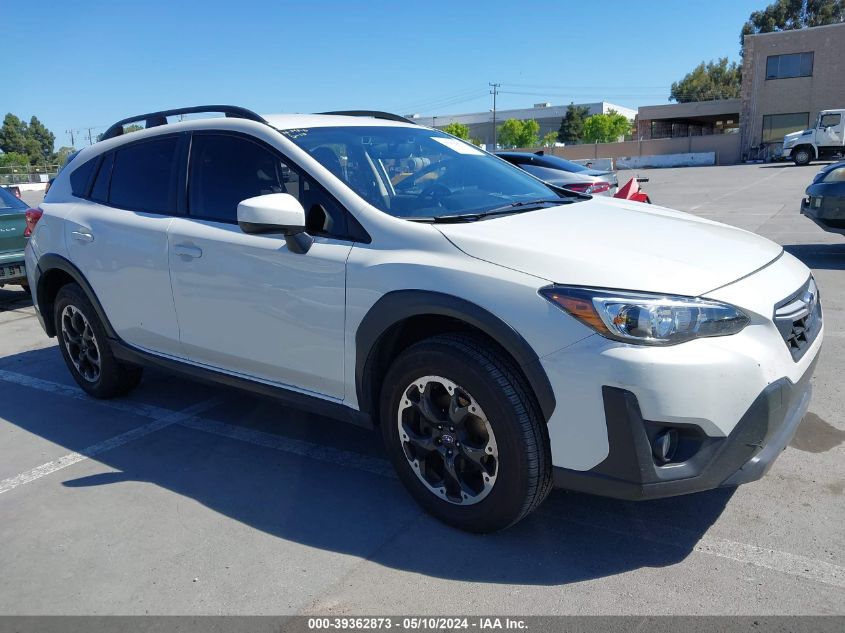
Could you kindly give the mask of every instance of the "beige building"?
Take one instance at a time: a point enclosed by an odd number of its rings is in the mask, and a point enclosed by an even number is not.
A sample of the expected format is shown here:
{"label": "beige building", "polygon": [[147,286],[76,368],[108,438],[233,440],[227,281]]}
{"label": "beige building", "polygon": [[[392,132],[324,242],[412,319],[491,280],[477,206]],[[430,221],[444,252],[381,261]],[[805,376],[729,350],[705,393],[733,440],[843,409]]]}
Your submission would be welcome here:
{"label": "beige building", "polygon": [[820,110],[845,108],[845,22],[834,25],[746,36],[740,99],[731,99],[640,107],[638,113],[638,136],[643,140],[730,134],[736,134],[737,159],[765,159],[779,155],[784,134],[805,129],[814,122]]}
{"label": "beige building", "polygon": [[845,108],[845,23],[812,28],[746,36],[741,95],[740,128],[743,154],[750,158],[764,158],[779,152],[784,134],[805,129],[815,121],[821,109]]}

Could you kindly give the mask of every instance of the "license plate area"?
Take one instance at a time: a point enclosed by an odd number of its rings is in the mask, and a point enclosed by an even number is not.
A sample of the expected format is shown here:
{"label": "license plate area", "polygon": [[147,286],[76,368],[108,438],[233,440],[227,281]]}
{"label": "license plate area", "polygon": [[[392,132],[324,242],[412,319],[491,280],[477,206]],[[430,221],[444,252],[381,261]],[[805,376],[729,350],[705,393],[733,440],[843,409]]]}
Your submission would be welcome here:
{"label": "license plate area", "polygon": [[10,265],[0,265],[0,280],[4,279],[19,278],[25,276],[25,268],[24,264],[14,264]]}

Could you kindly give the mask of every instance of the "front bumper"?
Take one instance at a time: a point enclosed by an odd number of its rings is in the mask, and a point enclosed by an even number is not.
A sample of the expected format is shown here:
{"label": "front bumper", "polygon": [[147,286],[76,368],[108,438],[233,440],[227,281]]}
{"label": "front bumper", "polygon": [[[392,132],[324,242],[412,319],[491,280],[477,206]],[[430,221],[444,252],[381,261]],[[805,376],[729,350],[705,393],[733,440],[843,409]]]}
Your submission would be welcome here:
{"label": "front bumper", "polygon": [[[808,408],[812,392],[811,378],[817,360],[817,356],[800,381],[794,384],[785,377],[767,386],[754,401],[727,437],[710,437],[691,426],[668,425],[643,419],[636,396],[628,390],[605,386],[603,393],[610,449],[608,456],[602,463],[588,471],[579,471],[558,467],[554,468],[554,482],[556,486],[572,490],[631,500],[652,499],[738,485],[759,479],[767,472],[776,458],[788,445]],[[694,450],[694,456],[683,462],[658,466],[652,452],[652,439],[666,427],[678,429],[689,450]]]}
{"label": "front bumper", "polygon": [[845,198],[836,196],[818,196],[810,195],[802,199],[801,208],[801,213],[807,217],[827,232],[845,234]]}

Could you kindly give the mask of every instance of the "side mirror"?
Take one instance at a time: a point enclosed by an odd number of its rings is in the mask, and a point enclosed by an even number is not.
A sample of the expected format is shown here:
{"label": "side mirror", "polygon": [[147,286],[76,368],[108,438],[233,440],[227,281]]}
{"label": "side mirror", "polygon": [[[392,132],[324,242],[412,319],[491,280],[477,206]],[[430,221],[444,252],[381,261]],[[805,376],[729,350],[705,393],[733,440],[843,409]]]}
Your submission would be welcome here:
{"label": "side mirror", "polygon": [[301,254],[307,252],[313,243],[313,239],[306,231],[305,212],[301,204],[294,196],[284,193],[276,193],[249,198],[239,203],[237,210],[237,217],[239,226],[244,233],[253,234],[283,234],[290,251]]}

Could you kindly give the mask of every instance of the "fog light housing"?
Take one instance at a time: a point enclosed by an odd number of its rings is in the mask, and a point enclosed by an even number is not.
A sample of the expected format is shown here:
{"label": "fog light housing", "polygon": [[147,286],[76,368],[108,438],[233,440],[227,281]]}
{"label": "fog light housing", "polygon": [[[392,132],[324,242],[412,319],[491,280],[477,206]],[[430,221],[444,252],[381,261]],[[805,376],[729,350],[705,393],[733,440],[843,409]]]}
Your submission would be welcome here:
{"label": "fog light housing", "polygon": [[661,465],[671,462],[677,450],[679,439],[677,429],[669,428],[657,434],[652,442],[652,451],[656,462]]}

